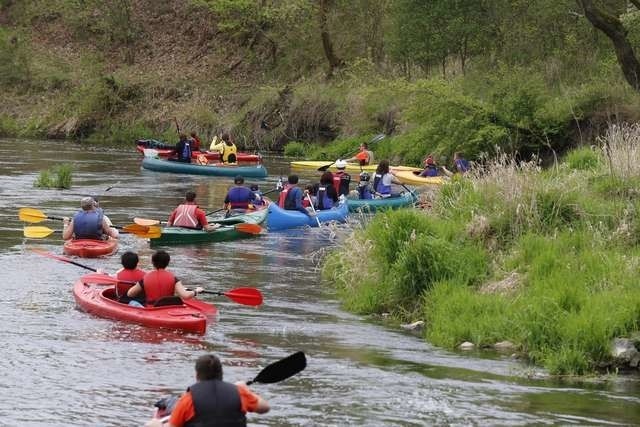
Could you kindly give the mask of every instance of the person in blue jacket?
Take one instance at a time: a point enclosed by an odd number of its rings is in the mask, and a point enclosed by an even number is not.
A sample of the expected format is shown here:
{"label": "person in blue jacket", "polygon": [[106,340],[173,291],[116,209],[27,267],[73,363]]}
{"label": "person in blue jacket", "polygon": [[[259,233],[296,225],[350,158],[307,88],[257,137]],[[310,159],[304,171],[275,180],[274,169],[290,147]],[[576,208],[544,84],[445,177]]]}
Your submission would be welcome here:
{"label": "person in blue jacket", "polygon": [[244,179],[241,175],[237,175],[234,179],[234,186],[230,188],[224,200],[225,207],[228,209],[248,209],[252,206],[255,196],[254,192],[249,188],[244,185]]}

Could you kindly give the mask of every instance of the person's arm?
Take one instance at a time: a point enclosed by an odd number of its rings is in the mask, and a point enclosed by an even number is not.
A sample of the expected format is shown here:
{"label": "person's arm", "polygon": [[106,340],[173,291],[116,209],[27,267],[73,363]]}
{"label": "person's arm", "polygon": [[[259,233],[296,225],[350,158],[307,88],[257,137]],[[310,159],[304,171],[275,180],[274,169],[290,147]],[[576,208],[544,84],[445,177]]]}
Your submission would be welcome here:
{"label": "person's arm", "polygon": [[70,240],[73,236],[73,220],[66,217],[64,217],[63,222],[63,231],[62,236],[63,240]]}
{"label": "person's arm", "polygon": [[241,403],[241,410],[244,412],[254,412],[259,414],[263,414],[269,412],[270,408],[268,401],[264,399],[255,393],[250,390],[244,382],[240,381],[235,383],[236,386],[240,395]]}
{"label": "person's arm", "polygon": [[212,231],[216,229],[217,227],[213,224],[209,224],[207,218],[206,219],[206,214],[203,210],[198,208],[197,210],[196,208],[196,218],[198,222],[202,227],[203,230],[208,231]]}
{"label": "person's arm", "polygon": [[[307,210],[302,204],[302,201],[303,193],[301,189],[297,187],[289,191],[294,191],[295,210],[299,211],[303,213],[308,216],[310,216],[310,214]],[[307,195],[303,197],[311,197]],[[310,203],[313,203],[312,199]]]}
{"label": "person's arm", "polygon": [[127,296],[133,298],[137,296],[142,292],[143,288],[141,284],[139,283],[137,283],[131,287],[127,292]]}
{"label": "person's arm", "polygon": [[177,210],[178,209],[174,209],[170,215],[167,222],[167,226],[172,226],[176,216]]}
{"label": "person's arm", "polygon": [[104,233],[111,237],[111,238],[116,239],[120,236],[118,230],[110,226],[109,222],[111,222],[105,217],[103,217],[102,224],[102,228]]}
{"label": "person's arm", "polygon": [[178,296],[183,299],[189,299],[194,297],[199,293],[201,293],[204,289],[201,287],[196,287],[195,290],[187,290],[184,286],[181,281],[177,281],[175,285],[175,290]]}

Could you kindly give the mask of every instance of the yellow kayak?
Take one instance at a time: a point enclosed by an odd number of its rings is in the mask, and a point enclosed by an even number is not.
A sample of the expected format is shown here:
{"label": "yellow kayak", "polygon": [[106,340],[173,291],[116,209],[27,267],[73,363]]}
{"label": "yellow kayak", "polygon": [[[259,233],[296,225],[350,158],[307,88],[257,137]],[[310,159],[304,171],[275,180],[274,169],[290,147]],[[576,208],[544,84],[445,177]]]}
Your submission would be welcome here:
{"label": "yellow kayak", "polygon": [[[331,161],[294,161],[289,163],[292,169],[316,169],[331,164]],[[351,172],[358,172],[362,171],[371,172],[375,172],[378,165],[377,164],[362,166],[356,163],[348,163],[345,169]],[[422,169],[406,166],[390,166],[394,169],[400,171],[421,171]],[[338,169],[332,164],[328,170],[333,171]]]}
{"label": "yellow kayak", "polygon": [[413,171],[411,170],[400,170],[393,166],[393,175],[397,178],[404,184],[417,185],[440,185],[444,183],[447,178],[443,176],[429,177],[424,177],[418,176],[422,170]]}

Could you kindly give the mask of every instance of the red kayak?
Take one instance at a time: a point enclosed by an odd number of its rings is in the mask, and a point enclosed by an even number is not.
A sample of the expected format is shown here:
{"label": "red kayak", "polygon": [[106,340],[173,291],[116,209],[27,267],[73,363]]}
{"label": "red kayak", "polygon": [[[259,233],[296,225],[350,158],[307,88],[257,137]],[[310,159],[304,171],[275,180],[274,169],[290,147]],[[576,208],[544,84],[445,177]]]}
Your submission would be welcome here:
{"label": "red kayak", "polygon": [[[188,300],[178,304],[158,307],[135,307],[115,301],[115,287],[105,285],[84,283],[81,279],[74,284],[73,292],[77,305],[84,311],[100,317],[143,325],[149,327],[169,329],[200,334],[204,334],[207,326],[207,317],[196,305],[190,306]],[[209,309],[213,308],[213,315],[215,315],[215,307],[210,304],[206,304]],[[204,303],[200,300],[195,303]]]}
{"label": "red kayak", "polygon": [[95,258],[106,255],[109,255],[117,251],[118,245],[118,240],[116,239],[99,240],[89,239],[76,239],[65,241],[63,248],[63,253],[67,255],[73,255],[85,258]]}
{"label": "red kayak", "polygon": [[[149,139],[136,140],[136,149],[143,154],[145,149],[154,149],[157,153],[159,157],[169,157],[175,153],[174,149],[160,141]],[[262,161],[262,156],[259,154],[253,154],[241,152],[236,153],[238,163],[239,162],[254,163],[258,163]],[[204,154],[208,161],[220,161],[220,153],[216,151],[215,152],[209,151],[192,151],[192,158],[196,160],[199,155]]]}

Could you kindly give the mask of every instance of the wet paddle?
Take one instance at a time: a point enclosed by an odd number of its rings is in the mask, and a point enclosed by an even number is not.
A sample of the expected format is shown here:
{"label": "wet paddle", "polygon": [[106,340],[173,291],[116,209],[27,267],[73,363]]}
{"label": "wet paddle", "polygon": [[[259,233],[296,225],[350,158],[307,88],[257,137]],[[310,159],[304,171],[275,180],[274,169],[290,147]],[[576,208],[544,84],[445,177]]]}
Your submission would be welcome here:
{"label": "wet paddle", "polygon": [[321,224],[319,219],[317,216],[317,212],[315,209],[313,202],[309,193],[306,194],[308,200],[310,204],[310,206],[314,215],[313,215],[316,220],[318,227],[321,227]]}
{"label": "wet paddle", "polygon": [[69,263],[88,270],[95,272],[97,272],[97,269],[88,266],[74,261],[70,259],[63,256],[56,255],[46,251],[38,249],[30,249],[37,254],[44,256],[64,262]]}
{"label": "wet paddle", "polygon": [[[159,238],[161,235],[161,228],[156,226],[152,227],[146,227],[135,224],[131,224],[120,228],[123,234],[133,234],[139,237],[146,238]],[[54,233],[59,233],[63,230],[56,230],[43,226],[25,226],[23,233],[26,238],[45,238]]]}

